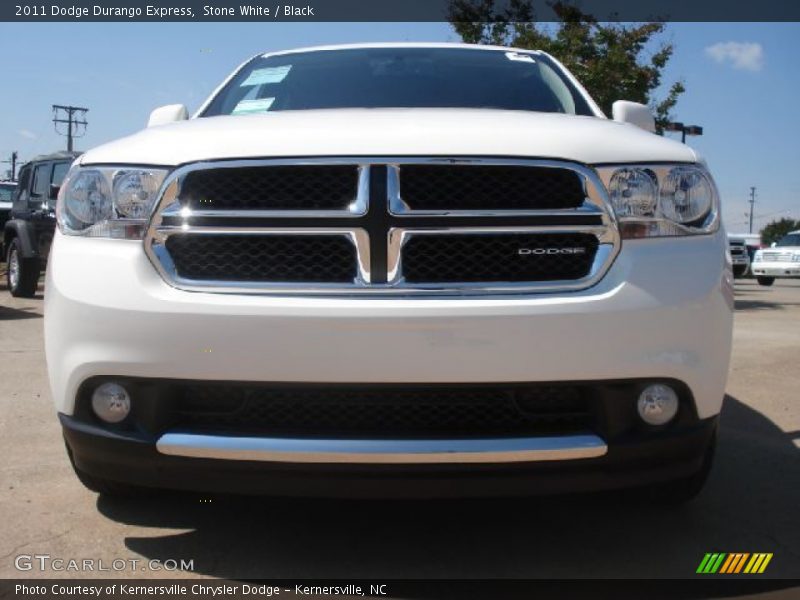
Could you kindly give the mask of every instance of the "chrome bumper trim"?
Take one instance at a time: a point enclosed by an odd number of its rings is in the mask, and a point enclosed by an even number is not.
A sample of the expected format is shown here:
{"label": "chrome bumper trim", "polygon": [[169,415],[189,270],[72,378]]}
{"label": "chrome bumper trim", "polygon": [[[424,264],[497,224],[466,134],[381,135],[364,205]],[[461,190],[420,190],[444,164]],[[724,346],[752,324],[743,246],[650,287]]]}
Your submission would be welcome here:
{"label": "chrome bumper trim", "polygon": [[371,439],[336,439],[220,436],[182,433],[166,433],[157,440],[157,451],[166,455],[210,459],[299,463],[410,464],[429,463],[500,463],[569,460],[599,457],[607,453],[607,446],[601,438],[592,434],[564,436],[513,438],[443,439],[420,440],[416,439],[375,440]]}

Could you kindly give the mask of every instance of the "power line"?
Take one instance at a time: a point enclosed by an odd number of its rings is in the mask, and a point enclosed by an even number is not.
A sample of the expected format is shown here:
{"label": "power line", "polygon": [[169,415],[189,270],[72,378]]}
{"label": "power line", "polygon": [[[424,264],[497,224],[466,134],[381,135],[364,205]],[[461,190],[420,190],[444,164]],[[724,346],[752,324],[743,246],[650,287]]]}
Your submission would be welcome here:
{"label": "power line", "polygon": [[[792,213],[794,209],[783,209],[780,210],[762,214],[754,215],[754,220],[757,221],[764,221],[764,220],[774,216],[788,213]],[[748,225],[749,221],[749,213],[745,212],[743,220],[726,219],[727,225]]]}
{"label": "power line", "polygon": [[755,219],[762,219],[776,215],[781,214],[792,212],[793,209],[784,209],[782,210],[776,211],[768,213],[757,215],[756,215]]}
{"label": "power line", "polygon": [[[73,139],[76,137],[82,137],[85,133],[88,123],[84,117],[89,108],[66,105],[52,105],[53,113],[53,121],[56,132],[67,137],[67,151],[73,151]],[[66,134],[59,130],[59,124],[67,124],[67,129]],[[84,128],[80,132],[80,127]]]}

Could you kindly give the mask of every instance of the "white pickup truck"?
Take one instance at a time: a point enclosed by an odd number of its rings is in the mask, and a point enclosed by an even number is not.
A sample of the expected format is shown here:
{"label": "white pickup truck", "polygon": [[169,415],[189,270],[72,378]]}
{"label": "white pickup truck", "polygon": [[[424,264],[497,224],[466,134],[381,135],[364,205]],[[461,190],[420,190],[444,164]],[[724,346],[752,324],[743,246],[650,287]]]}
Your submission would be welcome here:
{"label": "white pickup truck", "polygon": [[776,278],[800,278],[800,230],[790,232],[777,242],[773,243],[771,247],[758,250],[755,254],[751,268],[759,284],[763,286],[772,286]]}
{"label": "white pickup truck", "polygon": [[553,57],[534,51],[441,43],[326,47],[257,55],[238,68],[190,118],[180,104],[155,110],[145,131],[86,152],[75,162],[59,193],[57,231],[46,284],[46,350],[53,394],[74,469],[86,486],[103,493],[125,493],[141,487],[329,495],[497,495],[645,487],[658,499],[681,501],[698,493],[710,466],[728,369],[732,321],[732,284],[717,190],[705,163],[686,145],[655,135],[653,116],[640,104],[618,101],[609,120],[572,75]]}

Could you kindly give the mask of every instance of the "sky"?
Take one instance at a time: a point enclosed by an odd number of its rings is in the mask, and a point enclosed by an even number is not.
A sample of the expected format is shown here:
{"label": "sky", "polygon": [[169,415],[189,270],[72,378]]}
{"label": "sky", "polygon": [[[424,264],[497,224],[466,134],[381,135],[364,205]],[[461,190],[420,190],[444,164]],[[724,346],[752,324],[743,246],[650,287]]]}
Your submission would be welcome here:
{"label": "sky", "polygon": [[[86,135],[76,141],[76,149],[84,150],[142,129],[153,107],[180,102],[194,110],[237,65],[258,52],[333,43],[393,41],[460,41],[448,23],[1,23],[0,28],[0,55],[5,58],[0,77],[0,161],[6,161],[16,149],[21,159],[66,148],[66,139],[54,132],[51,104],[88,106]],[[687,87],[674,112],[675,120],[704,127],[704,135],[686,140],[707,159],[722,196],[724,221],[729,232],[747,232],[750,186],[756,186],[755,230],[779,217],[800,218],[800,113],[796,104],[800,93],[800,71],[796,63],[800,52],[800,23],[669,23],[661,39],[675,44],[675,52],[663,75],[665,86],[680,78]],[[5,174],[9,164],[0,164],[0,174]]]}

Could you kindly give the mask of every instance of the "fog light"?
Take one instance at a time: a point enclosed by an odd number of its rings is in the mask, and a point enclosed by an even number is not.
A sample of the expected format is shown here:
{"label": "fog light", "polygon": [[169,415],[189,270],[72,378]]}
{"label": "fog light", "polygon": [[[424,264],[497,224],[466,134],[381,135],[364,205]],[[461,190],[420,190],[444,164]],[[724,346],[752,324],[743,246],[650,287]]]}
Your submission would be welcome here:
{"label": "fog light", "polygon": [[679,401],[676,392],[669,386],[662,384],[651,384],[644,389],[640,394],[637,403],[638,414],[645,423],[656,426],[663,425],[672,420],[677,414]]}
{"label": "fog light", "polygon": [[106,382],[97,387],[92,396],[92,407],[95,414],[102,420],[108,423],[118,423],[124,420],[128,415],[130,411],[130,397],[127,391],[122,385],[112,382]]}

